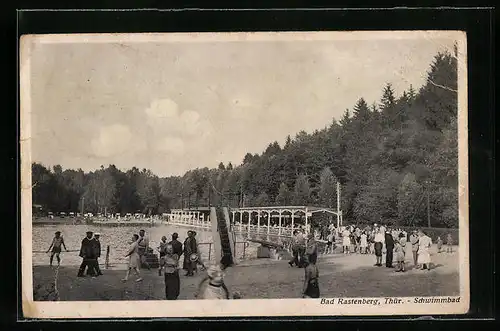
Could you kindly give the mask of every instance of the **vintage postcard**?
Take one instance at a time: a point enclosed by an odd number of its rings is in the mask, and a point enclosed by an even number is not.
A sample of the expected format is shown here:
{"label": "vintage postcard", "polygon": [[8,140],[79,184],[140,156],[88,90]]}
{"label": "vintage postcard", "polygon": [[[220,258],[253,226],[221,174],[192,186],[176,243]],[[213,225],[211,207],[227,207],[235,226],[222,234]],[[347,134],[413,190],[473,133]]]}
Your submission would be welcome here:
{"label": "vintage postcard", "polygon": [[468,173],[466,34],[459,31],[367,31],[363,32],[316,32],[26,35],[20,38],[20,95],[22,190],[22,304],[24,318],[212,317],[384,315],[465,314],[469,308]]}

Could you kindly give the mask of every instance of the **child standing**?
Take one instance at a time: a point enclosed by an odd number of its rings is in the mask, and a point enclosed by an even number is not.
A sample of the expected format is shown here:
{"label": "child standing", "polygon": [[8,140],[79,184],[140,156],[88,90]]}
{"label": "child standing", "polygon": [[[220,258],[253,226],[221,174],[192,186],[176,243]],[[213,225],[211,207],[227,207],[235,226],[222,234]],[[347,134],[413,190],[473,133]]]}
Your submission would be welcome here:
{"label": "child standing", "polygon": [[62,236],[60,231],[55,231],[55,235],[49,248],[47,251],[47,254],[52,248],[52,251],[50,257],[50,266],[52,266],[53,260],[54,255],[55,255],[58,263],[58,267],[60,264],[60,254],[62,250],[61,246],[62,248],[63,246],[65,250],[68,251],[65,245],[64,240]]}
{"label": "child standing", "polygon": [[443,241],[440,237],[439,235],[437,238],[437,245],[438,253],[441,253],[443,242]]}
{"label": "child standing", "polygon": [[405,272],[405,259],[406,245],[407,241],[405,235],[402,233],[400,233],[398,238],[395,243],[395,256],[397,264],[397,269],[394,271],[399,272]]}
{"label": "child standing", "polygon": [[326,245],[324,254],[332,254],[333,252],[333,247],[334,235],[333,231],[329,233],[327,237],[327,243]]}
{"label": "child standing", "polygon": [[168,245],[166,236],[162,236],[161,240],[158,247],[160,259],[159,260],[159,266],[158,273],[160,277],[162,274],[162,269],[164,268],[165,264],[165,258],[167,245],[167,243]]}

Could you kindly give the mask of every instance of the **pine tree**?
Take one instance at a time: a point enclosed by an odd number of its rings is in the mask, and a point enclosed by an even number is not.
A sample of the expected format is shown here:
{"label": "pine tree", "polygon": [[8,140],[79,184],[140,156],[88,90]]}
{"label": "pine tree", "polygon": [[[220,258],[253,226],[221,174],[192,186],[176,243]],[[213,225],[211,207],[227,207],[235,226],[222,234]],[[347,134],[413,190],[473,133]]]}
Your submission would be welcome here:
{"label": "pine tree", "polygon": [[226,169],[229,170],[233,170],[233,166],[231,162],[229,162]]}
{"label": "pine tree", "polygon": [[408,96],[409,102],[413,102],[415,100],[416,94],[416,93],[412,85],[410,84],[409,90],[408,92]]}
{"label": "pine tree", "polygon": [[226,170],[225,166],[223,162],[220,162],[218,166],[218,169],[221,170]]}
{"label": "pine tree", "polygon": [[361,121],[361,122],[365,122],[369,121],[370,117],[370,111],[368,105],[364,99],[365,98],[360,98],[355,105],[353,109],[354,118]]}
{"label": "pine tree", "polygon": [[395,94],[391,83],[387,83],[385,87],[384,86],[383,94],[381,100],[381,107],[379,107],[383,110],[388,110],[394,107],[395,103]]}
{"label": "pine tree", "polygon": [[292,142],[291,143],[291,139],[290,135],[287,135],[287,137],[284,145],[284,149],[288,149],[290,147]]}
{"label": "pine tree", "polygon": [[457,60],[448,52],[443,53],[439,53],[435,58],[428,73],[427,82],[421,91],[420,96],[416,101],[425,108],[424,120],[428,127],[433,130],[437,129],[442,130],[448,126],[452,119],[456,118],[458,106],[457,102]]}
{"label": "pine tree", "polygon": [[341,126],[345,126],[349,124],[351,122],[350,113],[349,109],[346,109],[343,115],[343,116],[339,122]]}

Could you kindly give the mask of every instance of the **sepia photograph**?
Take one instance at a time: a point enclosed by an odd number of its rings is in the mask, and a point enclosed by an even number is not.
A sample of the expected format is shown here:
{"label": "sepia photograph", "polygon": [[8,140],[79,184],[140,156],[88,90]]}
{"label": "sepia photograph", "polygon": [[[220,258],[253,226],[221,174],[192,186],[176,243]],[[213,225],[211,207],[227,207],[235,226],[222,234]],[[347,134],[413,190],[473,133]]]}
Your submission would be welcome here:
{"label": "sepia photograph", "polygon": [[469,310],[469,258],[466,34],[459,31],[366,31],[362,32],[301,32],[24,35],[20,42],[22,304],[24,317],[36,318],[213,317],[461,314]]}

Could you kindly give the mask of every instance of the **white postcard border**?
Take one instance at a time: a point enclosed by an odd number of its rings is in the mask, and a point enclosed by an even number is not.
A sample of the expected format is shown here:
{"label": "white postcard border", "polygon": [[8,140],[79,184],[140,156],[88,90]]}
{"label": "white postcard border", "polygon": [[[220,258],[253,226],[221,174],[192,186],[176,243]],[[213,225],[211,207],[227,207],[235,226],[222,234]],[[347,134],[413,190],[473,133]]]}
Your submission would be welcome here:
{"label": "white postcard border", "polygon": [[[459,314],[465,313],[469,310],[470,296],[469,262],[468,163],[468,150],[466,36],[463,31],[370,31],[356,32],[300,32],[216,33],[128,34],[36,35],[22,36],[20,44],[20,61],[21,135],[20,139],[21,159],[21,208],[22,300],[23,316],[27,318],[108,318],[175,317],[235,317],[268,316],[272,317],[287,316],[420,315]],[[31,151],[30,51],[34,42],[42,43],[171,42],[196,42],[302,40],[366,40],[374,38],[381,39],[405,39],[422,38],[435,39],[452,38],[457,41],[458,51],[458,140],[459,162],[459,244],[460,301],[456,303],[414,303],[415,297],[401,297],[403,304],[338,304],[338,298],[323,298],[328,300],[335,299],[333,304],[322,304],[320,299],[250,299],[228,300],[130,301],[45,302],[33,302],[32,248],[32,232]],[[383,301],[385,298],[371,298]],[[361,300],[370,298],[356,298]]]}

